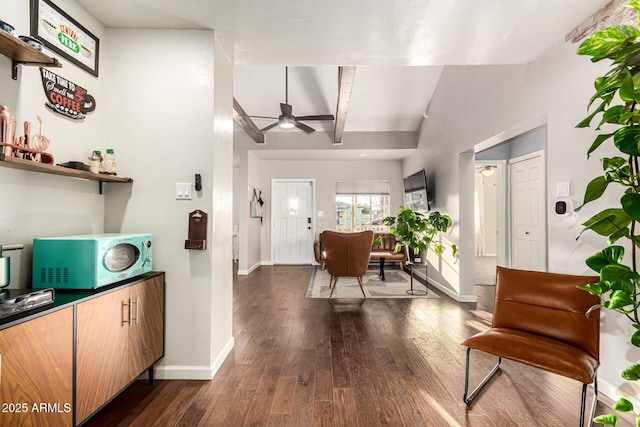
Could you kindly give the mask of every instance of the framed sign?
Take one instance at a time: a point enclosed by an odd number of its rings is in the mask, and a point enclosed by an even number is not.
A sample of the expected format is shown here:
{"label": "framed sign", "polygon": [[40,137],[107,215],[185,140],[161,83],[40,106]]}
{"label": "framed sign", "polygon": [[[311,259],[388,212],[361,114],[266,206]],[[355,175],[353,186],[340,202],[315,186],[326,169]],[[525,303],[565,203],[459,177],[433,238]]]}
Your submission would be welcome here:
{"label": "framed sign", "polygon": [[40,40],[48,48],[57,53],[91,74],[98,77],[99,46],[99,39],[84,27],[49,0],[31,0],[31,36]]}

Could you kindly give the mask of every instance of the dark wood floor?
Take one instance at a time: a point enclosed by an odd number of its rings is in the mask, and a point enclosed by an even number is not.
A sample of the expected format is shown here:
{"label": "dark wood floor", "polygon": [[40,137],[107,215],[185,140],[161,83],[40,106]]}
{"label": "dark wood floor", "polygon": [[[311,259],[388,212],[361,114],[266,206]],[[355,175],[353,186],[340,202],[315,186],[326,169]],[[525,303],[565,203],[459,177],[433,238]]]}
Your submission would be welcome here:
{"label": "dark wood floor", "polygon": [[[458,343],[490,325],[492,286],[481,290],[478,304],[460,304],[446,297],[439,299],[392,299],[336,300],[304,299],[311,270],[301,266],[260,267],[249,276],[238,276],[234,283],[234,327],[235,347],[212,381],[156,381],[152,387],[141,381],[134,384],[94,417],[87,426],[324,426],[574,426],[578,424],[580,383],[507,361],[503,361],[503,369],[468,408],[463,402],[465,348]],[[496,360],[474,352],[477,368],[470,379],[476,384]],[[610,412],[601,403],[597,413]]]}

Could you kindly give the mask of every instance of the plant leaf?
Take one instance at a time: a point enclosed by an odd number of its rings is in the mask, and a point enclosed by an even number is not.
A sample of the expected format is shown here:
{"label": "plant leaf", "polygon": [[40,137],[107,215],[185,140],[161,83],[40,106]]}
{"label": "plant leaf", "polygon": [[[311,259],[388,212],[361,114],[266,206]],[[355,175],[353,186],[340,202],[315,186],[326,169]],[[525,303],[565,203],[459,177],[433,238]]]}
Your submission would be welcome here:
{"label": "plant leaf", "polygon": [[626,266],[621,264],[610,264],[603,267],[600,271],[601,280],[611,282],[618,282],[623,281],[628,282],[639,279],[640,275]]}
{"label": "plant leaf", "polygon": [[629,237],[629,233],[630,233],[628,228],[622,228],[615,232],[610,235],[609,234],[608,242],[609,244],[613,244],[616,242],[621,238],[625,237]]}
{"label": "plant leaf", "polygon": [[640,148],[639,144],[640,138],[640,125],[629,125],[631,126],[626,126],[619,129],[614,133],[614,143],[619,150],[626,154],[633,156],[640,156]]}
{"label": "plant leaf", "polygon": [[609,123],[620,124],[620,119],[624,112],[624,107],[621,105],[617,105],[612,107],[605,111],[601,120],[598,126],[598,130],[604,123]]}
{"label": "plant leaf", "polygon": [[636,221],[640,221],[640,194],[634,193],[629,193],[624,195],[623,195],[620,202],[624,210],[632,219]]}
{"label": "plant leaf", "polygon": [[[606,102],[602,102],[599,107],[595,110],[579,123],[576,126],[576,128],[585,128],[589,127],[591,122],[595,116],[596,115],[601,112],[606,108]],[[603,114],[603,118],[599,126],[606,122]],[[619,106],[621,109],[622,107],[623,106]],[[611,107],[614,108],[618,107],[618,106],[615,107]],[[613,113],[611,114],[615,113],[615,109]],[[619,116],[621,114],[618,114],[618,118]]]}
{"label": "plant leaf", "polygon": [[619,94],[620,98],[626,103],[633,102],[635,101],[635,97],[634,84],[631,74],[627,71],[624,75],[623,80],[620,87]]}
{"label": "plant leaf", "polygon": [[619,400],[613,403],[612,408],[614,410],[620,412],[628,412],[633,410],[633,404],[628,400],[624,398],[620,398]]}
{"label": "plant leaf", "polygon": [[593,418],[593,422],[595,423],[599,423],[603,425],[609,425],[616,426],[618,422],[618,418],[616,415],[612,414],[607,414],[605,415],[600,415]]}
{"label": "plant leaf", "polygon": [[621,374],[622,378],[623,378],[629,381],[636,381],[640,379],[640,365],[636,364],[635,364],[625,369]]}
{"label": "plant leaf", "polygon": [[622,68],[611,70],[606,76],[595,78],[594,85],[596,89],[596,93],[591,97],[587,107],[588,111],[590,109],[592,104],[598,99],[602,99],[606,105],[610,103],[612,98],[619,89],[624,76],[620,73]]}
{"label": "plant leaf", "polygon": [[635,331],[630,340],[632,344],[637,347],[640,347],[640,331]]}
{"label": "plant leaf", "polygon": [[593,270],[599,273],[602,269],[604,267],[611,264],[620,264],[624,256],[624,247],[620,246],[609,246],[594,255],[590,257],[586,260],[586,264]]}
{"label": "plant leaf", "polygon": [[632,40],[640,36],[640,31],[635,27],[628,25],[621,25],[619,26],[607,27],[595,33],[581,43],[576,54],[592,56],[592,61],[596,62],[602,59],[609,57],[622,48],[627,41]]}
{"label": "plant leaf", "polygon": [[623,291],[617,290],[612,292],[610,300],[605,302],[604,305],[606,308],[611,309],[621,308],[633,304],[633,301],[629,295]]}
{"label": "plant leaf", "polygon": [[602,294],[602,289],[599,283],[591,283],[593,284],[580,285],[576,286],[577,288],[588,292],[594,295],[598,296]]}
{"label": "plant leaf", "polygon": [[616,232],[621,229],[628,227],[632,220],[624,211],[623,209],[611,208],[600,212],[592,217],[581,225],[585,226],[585,230],[590,229],[603,236],[608,236]]}
{"label": "plant leaf", "polygon": [[599,198],[603,195],[609,183],[603,176],[599,176],[592,180],[587,186],[584,197],[583,205],[576,209],[576,211],[586,204]]}
{"label": "plant leaf", "polygon": [[598,135],[592,144],[587,153],[587,158],[589,158],[591,153],[592,153],[604,142],[616,133],[612,133],[610,134],[604,134]]}

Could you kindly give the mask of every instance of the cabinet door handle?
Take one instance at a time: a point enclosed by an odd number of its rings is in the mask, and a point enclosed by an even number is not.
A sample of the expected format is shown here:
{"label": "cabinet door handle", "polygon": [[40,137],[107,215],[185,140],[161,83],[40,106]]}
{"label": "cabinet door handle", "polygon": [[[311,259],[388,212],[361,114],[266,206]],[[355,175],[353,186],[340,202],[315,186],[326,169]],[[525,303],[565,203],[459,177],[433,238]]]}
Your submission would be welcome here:
{"label": "cabinet door handle", "polygon": [[137,297],[135,301],[131,300],[130,299],[130,303],[131,305],[135,304],[135,320],[132,316],[131,319],[132,324],[134,320],[137,325],[139,322],[139,312],[138,308],[139,304],[138,305],[139,299]]}
{"label": "cabinet door handle", "polygon": [[129,300],[129,303],[122,302],[122,308],[124,309],[125,306],[128,307],[128,315],[129,315],[128,319],[124,319],[124,310],[122,310],[123,320],[122,319],[122,324],[127,323],[129,324],[129,327],[131,327],[131,300]]}

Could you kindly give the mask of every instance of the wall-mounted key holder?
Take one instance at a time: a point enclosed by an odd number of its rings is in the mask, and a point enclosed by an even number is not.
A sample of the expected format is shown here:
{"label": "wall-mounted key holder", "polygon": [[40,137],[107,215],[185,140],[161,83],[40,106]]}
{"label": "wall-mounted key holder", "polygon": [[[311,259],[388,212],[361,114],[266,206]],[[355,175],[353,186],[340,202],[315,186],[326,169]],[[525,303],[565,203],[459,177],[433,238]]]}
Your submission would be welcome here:
{"label": "wall-mounted key holder", "polygon": [[189,214],[189,221],[188,238],[185,242],[185,249],[196,250],[206,250],[207,221],[208,214],[200,210],[195,210]]}

